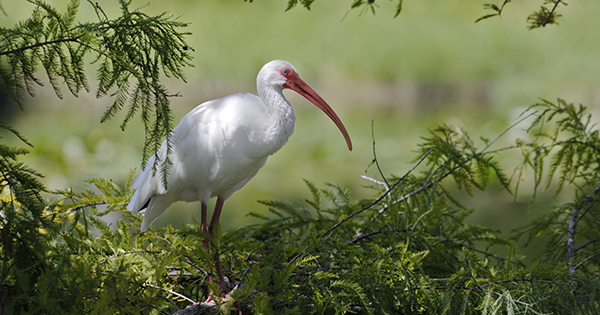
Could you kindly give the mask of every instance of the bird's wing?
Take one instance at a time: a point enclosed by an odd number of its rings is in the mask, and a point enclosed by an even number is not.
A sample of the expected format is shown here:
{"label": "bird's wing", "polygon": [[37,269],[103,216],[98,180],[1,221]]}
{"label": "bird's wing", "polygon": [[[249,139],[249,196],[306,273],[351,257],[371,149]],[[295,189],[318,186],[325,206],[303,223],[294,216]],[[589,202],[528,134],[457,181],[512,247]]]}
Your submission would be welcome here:
{"label": "bird's wing", "polygon": [[[162,145],[158,152],[151,157],[134,182],[132,188],[137,189],[127,207],[129,211],[135,213],[147,207],[143,222],[142,230],[144,230],[174,202],[178,200],[194,201],[199,200],[206,203],[214,195],[211,189],[211,181],[221,169],[223,148],[235,139],[233,135],[239,133],[239,129],[251,123],[256,124],[258,120],[257,115],[263,110],[261,101],[257,96],[250,94],[234,94],[223,98],[206,102],[198,106],[185,115],[171,133],[171,151],[169,158],[172,164],[167,175],[167,189],[163,186],[160,168],[160,162],[166,158],[167,150],[166,140]],[[159,160],[159,169],[154,170],[153,166],[158,156]],[[235,154],[241,156],[245,154]]]}

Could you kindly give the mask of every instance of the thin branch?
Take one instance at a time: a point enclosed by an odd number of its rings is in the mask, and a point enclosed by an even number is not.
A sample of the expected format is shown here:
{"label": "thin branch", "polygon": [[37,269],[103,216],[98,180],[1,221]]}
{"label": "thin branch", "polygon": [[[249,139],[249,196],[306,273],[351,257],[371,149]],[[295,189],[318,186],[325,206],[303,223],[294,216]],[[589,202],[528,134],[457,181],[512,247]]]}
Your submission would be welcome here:
{"label": "thin branch", "polygon": [[154,285],[147,283],[143,283],[142,285],[146,287],[149,287],[161,290],[167,292],[176,296],[182,298],[191,303],[192,303],[196,304],[197,302],[177,292],[164,288]]}
{"label": "thin branch", "polygon": [[[99,54],[105,57],[118,64],[123,68],[125,69],[134,76],[141,82],[140,78],[138,77],[137,72],[134,71],[128,67],[119,60],[115,58],[109,54],[102,51],[101,50],[91,46],[79,41],[75,41],[78,43],[83,46],[95,51]],[[151,85],[149,88],[151,89]]]}
{"label": "thin branch", "polygon": [[481,152],[480,150],[480,154],[487,150],[488,148],[505,134],[517,125],[519,124],[530,117],[536,114],[537,114],[538,111],[536,110],[518,120],[507,128],[499,135],[490,142],[488,144]]}
{"label": "thin branch", "polygon": [[385,189],[387,190],[389,187],[386,183],[364,175],[359,176],[364,179],[372,182],[376,184],[384,186]]}
{"label": "thin branch", "polygon": [[[576,225],[598,201],[598,199],[596,199],[590,195],[586,195],[581,203],[580,208],[587,204],[591,203],[583,212],[577,219],[577,214],[578,210],[576,205],[574,205],[571,214],[569,221],[567,235],[568,235],[567,246],[568,260],[569,270],[571,273],[575,273],[577,268],[584,262],[595,256],[593,255],[585,259],[581,262],[575,266],[572,265],[575,254],[578,250],[598,240],[599,239],[594,240],[583,245],[577,248],[574,247],[574,238]],[[594,190],[594,195],[600,190],[600,184]]]}
{"label": "thin branch", "polygon": [[357,242],[363,239],[368,238],[375,235],[384,233],[395,232],[407,232],[407,230],[405,229],[388,229],[386,230],[376,231],[364,234],[358,235],[353,239],[346,243],[348,244],[352,244]]}
{"label": "thin branch", "polygon": [[489,14],[485,15],[477,19],[475,22],[476,23],[494,16],[501,16],[503,10],[506,4],[512,0],[504,0],[503,4],[499,7],[494,4],[487,3],[483,5],[485,10],[486,9],[490,9],[496,12],[497,13]]}
{"label": "thin branch", "polygon": [[[422,186],[414,191],[394,201],[393,204],[396,204],[401,202],[413,196],[430,187],[438,181],[435,181],[431,183],[427,183]],[[442,179],[451,173],[449,172],[446,174],[441,178],[439,179]]]}
{"label": "thin branch", "polygon": [[79,38],[83,37],[87,33],[82,33],[81,35],[70,38],[66,38],[60,39],[44,42],[38,43],[12,50],[4,51],[0,51],[0,56],[13,54],[21,52],[27,50],[48,45],[58,44],[68,42],[73,42],[90,49],[118,64],[123,68],[133,75],[137,77],[137,73],[132,70],[119,60],[115,58],[109,54],[101,50],[91,46],[85,43],[80,41]]}
{"label": "thin branch", "polygon": [[164,241],[170,244],[173,244],[172,241],[169,240],[161,236],[155,234],[154,236],[153,234],[154,237]]}
{"label": "thin branch", "polygon": [[[129,72],[135,75],[134,71],[128,68],[128,67],[112,56],[79,40],[79,39],[89,33],[85,32],[77,36],[70,38],[64,38],[45,42],[37,43],[27,46],[12,50],[4,51],[0,52],[0,56],[13,54],[21,52],[27,50],[48,45],[58,44],[68,42],[74,42],[93,50],[117,63]],[[101,30],[113,28],[113,26],[109,26],[105,27],[97,28],[96,31]],[[115,27],[123,27],[122,25],[118,25]],[[129,27],[134,27],[133,25]]]}
{"label": "thin branch", "polygon": [[[598,154],[598,150],[590,139],[588,134],[585,129],[580,119],[577,119],[577,122],[581,130],[587,141],[586,145],[587,145],[593,148],[593,153],[595,157],[596,161],[599,167],[600,165],[600,157]],[[557,0],[559,1],[561,0]]]}
{"label": "thin branch", "polygon": [[[429,182],[435,173],[437,173],[444,165],[451,160],[447,160],[438,167],[429,177],[422,187],[416,190],[393,202],[393,204],[399,203],[417,194],[426,189],[439,182],[451,174],[455,170],[462,166],[460,165],[451,170],[444,174],[439,178],[433,181],[434,182]],[[512,124],[496,137],[491,141],[480,151],[470,156],[465,160],[463,164],[468,162],[477,156],[481,155],[486,152],[487,149],[514,127],[538,112],[539,111],[533,111],[533,112],[521,118]],[[495,152],[499,150],[495,150],[491,152]],[[515,148],[514,146],[510,148]]]}
{"label": "thin branch", "polygon": [[[507,261],[507,259],[505,258],[499,257],[493,254],[486,252],[482,250],[479,250],[475,248],[465,245],[463,245],[467,248],[472,251],[474,251],[484,255],[488,257],[491,257],[498,260],[503,261]],[[511,263],[515,265],[519,265],[523,267],[523,268],[526,267],[525,264],[519,261],[514,260],[510,260]]]}
{"label": "thin branch", "polygon": [[539,283],[543,283],[559,285],[566,286],[573,285],[570,283],[564,283],[548,280],[538,280],[530,278],[516,278],[512,279],[508,279],[495,281],[484,285],[485,286],[487,286],[493,284],[497,284],[511,282],[522,282]]}
{"label": "thin branch", "polygon": [[412,171],[418,167],[421,163],[433,150],[432,148],[418,161],[416,165],[415,165],[404,175],[399,179],[385,192],[378,198],[370,204],[364,207],[358,211],[350,215],[337,223],[321,235],[322,238],[327,235],[342,224],[368,209],[378,203],[384,198],[395,188],[399,185],[401,181],[409,175]]}
{"label": "thin branch", "polygon": [[104,205],[108,203],[107,201],[95,201],[97,202],[92,202],[80,205],[76,207],[69,209],[69,211],[73,212],[78,211],[84,208],[97,206],[100,205]]}
{"label": "thin branch", "polygon": [[[583,218],[588,211],[597,204],[599,200],[597,199],[595,199],[589,195],[584,198],[584,199],[582,206],[585,204],[590,202],[590,200],[593,200],[590,205],[586,208],[576,221],[576,224]],[[597,190],[600,186],[599,186],[595,189]]]}
{"label": "thin branch", "polygon": [[557,6],[563,1],[561,0],[556,0],[552,9],[546,17],[542,24],[543,27],[545,27],[554,13],[554,12],[557,8]]}
{"label": "thin branch", "polygon": [[[448,176],[455,170],[460,166],[455,167],[453,170],[446,173],[436,180],[432,181],[434,182],[429,182],[435,173],[443,167],[449,160],[448,160],[441,164],[433,173],[432,171],[432,173],[421,187],[402,197],[401,198],[394,201],[393,204],[396,204],[401,202],[415,195],[432,186],[438,182],[442,180]],[[475,155],[468,157],[468,159],[464,161],[467,162],[471,160]]]}
{"label": "thin branch", "polygon": [[83,36],[83,34],[74,38],[66,38],[60,39],[44,42],[34,44],[16,49],[5,51],[0,51],[0,56],[13,54],[21,52],[27,50],[35,48],[44,46],[49,45],[66,42],[76,42],[80,43],[78,40],[79,37]]}
{"label": "thin branch", "polygon": [[585,247],[598,241],[600,241],[600,238],[599,238],[592,240],[576,248],[575,249],[574,251],[576,252]]}
{"label": "thin branch", "polygon": [[206,275],[208,275],[208,272],[205,270],[201,268],[192,262],[192,261],[189,257],[185,256],[182,260],[183,261],[191,266],[198,271],[205,274]]}
{"label": "thin branch", "polygon": [[512,0],[504,0],[504,1],[500,8],[498,12],[498,15],[502,15],[501,14],[506,4]]}
{"label": "thin branch", "polygon": [[569,271],[573,273],[578,269],[581,265],[589,260],[598,256],[600,256],[600,253],[596,253],[592,255],[587,257],[580,262],[576,265],[570,268]]}
{"label": "thin branch", "polygon": [[376,149],[374,131],[374,121],[373,119],[371,124],[372,140],[373,161],[372,163],[376,163],[375,164],[380,175],[385,183],[385,188],[388,189],[390,185],[389,184],[380,167],[376,154]]}

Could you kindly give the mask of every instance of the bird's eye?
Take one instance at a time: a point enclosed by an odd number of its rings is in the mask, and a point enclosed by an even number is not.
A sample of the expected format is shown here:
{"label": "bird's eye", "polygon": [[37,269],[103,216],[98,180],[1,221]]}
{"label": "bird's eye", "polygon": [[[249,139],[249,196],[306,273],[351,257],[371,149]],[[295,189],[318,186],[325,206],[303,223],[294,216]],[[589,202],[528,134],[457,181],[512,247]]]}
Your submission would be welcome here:
{"label": "bird's eye", "polygon": [[289,70],[288,69],[284,69],[283,71],[282,69],[282,73],[285,77],[286,76],[289,74]]}

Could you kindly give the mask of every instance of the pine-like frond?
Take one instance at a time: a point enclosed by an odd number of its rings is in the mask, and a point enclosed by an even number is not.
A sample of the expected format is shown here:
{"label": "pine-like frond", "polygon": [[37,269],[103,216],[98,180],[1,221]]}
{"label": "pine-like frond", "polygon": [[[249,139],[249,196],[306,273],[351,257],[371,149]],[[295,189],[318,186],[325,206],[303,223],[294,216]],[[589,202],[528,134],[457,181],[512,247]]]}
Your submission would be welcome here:
{"label": "pine-like frond", "polygon": [[[129,10],[130,1],[120,0],[121,16],[110,20],[104,13],[98,3],[88,2],[96,10],[98,22],[78,23],[76,19],[80,4],[78,0],[70,1],[64,14],[41,0],[30,1],[34,7],[31,17],[11,29],[0,29],[0,88],[20,104],[26,93],[34,96],[34,87],[43,83],[35,74],[40,66],[45,70],[46,77],[58,97],[62,98],[62,88],[65,84],[70,93],[77,96],[81,90],[89,90],[84,68],[85,56],[94,55],[97,66],[96,76],[98,82],[96,97],[111,95],[115,100],[107,109],[101,119],[102,122],[113,118],[124,109],[128,110],[121,127],[125,127],[135,114],[140,113],[146,134],[144,146],[143,163],[156,151],[172,129],[172,114],[169,107],[169,100],[172,96],[161,82],[163,76],[184,80],[183,69],[192,65],[189,47],[184,38],[191,33],[180,30],[189,25],[164,13],[156,16],[148,16],[141,10]],[[155,167],[160,167],[163,174],[169,169],[170,161],[162,161]]]}

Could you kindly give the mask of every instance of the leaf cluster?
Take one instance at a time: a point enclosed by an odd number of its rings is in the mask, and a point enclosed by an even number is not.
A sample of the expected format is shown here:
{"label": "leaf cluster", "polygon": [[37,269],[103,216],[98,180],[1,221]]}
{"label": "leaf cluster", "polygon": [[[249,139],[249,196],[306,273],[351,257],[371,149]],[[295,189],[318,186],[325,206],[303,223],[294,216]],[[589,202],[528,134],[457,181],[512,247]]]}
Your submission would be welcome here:
{"label": "leaf cluster", "polygon": [[[261,201],[271,214],[249,214],[263,221],[211,237],[199,233],[198,223],[187,224],[178,229],[168,227],[140,232],[141,216],[128,213],[124,208],[131,196],[131,178],[122,186],[105,179],[91,179],[82,193],[67,189],[48,193],[40,181],[41,175],[18,160],[28,150],[0,144],[0,314],[75,314],[88,313],[131,314],[208,313],[240,311],[259,314],[495,314],[598,313],[600,237],[600,206],[600,138],[587,109],[559,99],[556,103],[543,101],[531,107],[509,129],[532,117],[527,139],[519,139],[513,146],[491,150],[498,138],[473,140],[466,131],[445,124],[429,132],[419,147],[416,165],[403,175],[371,180],[372,197],[357,200],[348,189],[328,183],[323,189],[306,180],[309,197],[301,202]],[[1,29],[0,72],[1,87],[17,98],[33,93],[33,86],[40,83],[33,70],[41,63],[59,97],[61,80],[74,95],[87,88],[82,62],[86,53],[94,53],[98,68],[98,96],[111,94],[116,100],[103,117],[109,119],[128,106],[123,126],[139,111],[149,134],[145,152],[153,152],[168,133],[170,118],[167,105],[168,95],[158,78],[166,74],[183,80],[181,69],[189,60],[183,35],[176,30],[186,26],[163,15],[148,17],[141,10],[129,11],[129,2],[121,1],[122,17],[111,21],[95,2],[98,23],[75,24],[74,19],[79,3],[72,0],[63,15],[43,2],[33,1],[36,9],[30,19],[10,30]],[[517,230],[513,238],[503,236],[499,231],[465,222],[473,210],[465,207],[452,191],[458,189],[474,195],[483,190],[500,187],[515,197],[530,168],[533,173],[533,189],[555,189],[561,197],[568,188],[575,193],[571,201],[547,210],[539,218]],[[209,241],[223,262],[232,298],[215,309],[188,305],[205,299],[214,285],[208,280],[215,275],[212,258],[204,249],[203,240]],[[531,264],[524,261],[516,242],[521,237],[545,245]],[[496,157],[510,150],[519,151],[524,159],[508,177]],[[29,145],[28,141],[9,126],[0,126]],[[356,1],[357,7],[375,3]],[[503,7],[489,7],[499,15]],[[121,218],[108,224],[109,215]]]}
{"label": "leaf cluster", "polygon": [[[121,17],[109,19],[97,2],[87,1],[96,11],[97,22],[75,22],[80,3],[76,0],[69,1],[65,14],[61,13],[50,5],[40,0],[30,0],[34,7],[31,17],[11,28],[0,28],[0,89],[13,98],[22,106],[23,98],[28,94],[34,97],[35,85],[44,85],[37,72],[40,68],[44,70],[49,82],[58,97],[63,98],[61,86],[66,85],[71,94],[77,97],[82,90],[90,91],[86,74],[86,59],[96,65],[97,97],[109,95],[115,99],[102,116],[102,121],[113,118],[122,110],[127,110],[121,126],[122,130],[138,113],[145,127],[145,140],[143,162],[156,151],[172,129],[172,115],[169,105],[170,94],[160,79],[164,76],[185,81],[182,68],[191,65],[190,49],[185,40],[185,36],[191,34],[180,30],[188,25],[165,13],[155,16],[146,15],[141,8],[130,10],[131,1],[119,0]],[[168,167],[169,161],[156,161],[156,166],[161,163]]]}
{"label": "leaf cluster", "polygon": [[[597,151],[600,140],[587,110],[559,100],[556,104],[544,101],[531,107],[518,122],[534,117],[529,129],[532,139],[519,140],[512,148],[523,152],[524,161],[520,168],[534,168],[534,181],[539,182],[545,159],[550,159],[549,173],[563,190],[572,187],[577,191],[574,201],[545,212],[540,218],[518,230],[517,236],[528,235],[530,241],[548,244],[533,263],[525,263],[513,238],[503,237],[499,231],[465,222],[473,210],[466,208],[452,192],[454,187],[472,193],[499,185],[511,193],[511,180],[523,180],[522,173],[507,179],[496,158],[502,150],[490,150],[497,139],[474,141],[464,130],[445,125],[433,130],[424,139],[419,151],[423,164],[401,176],[388,176],[386,182],[372,180],[373,197],[357,200],[348,189],[330,184],[322,188],[308,181],[309,198],[301,202],[262,201],[271,214],[249,213],[263,221],[225,233],[217,232],[215,238],[200,234],[197,222],[186,224],[180,229],[169,227],[139,232],[141,217],[127,212],[125,206],[131,196],[131,176],[123,187],[104,179],[92,179],[84,192],[68,190],[53,192],[58,198],[49,201],[39,197],[44,191],[35,172],[16,162],[16,156],[26,153],[20,149],[1,147],[2,165],[1,275],[2,309],[7,313],[130,313],[169,314],[205,298],[213,285],[208,279],[215,274],[211,255],[203,250],[203,238],[211,242],[223,262],[232,298],[216,309],[198,305],[184,309],[189,314],[240,311],[259,314],[386,314],[399,313],[422,314],[494,314],[591,313],[599,311],[598,298],[598,206],[599,185]],[[109,224],[101,218],[108,215],[122,216],[116,223]]]}
{"label": "leaf cluster", "polygon": [[[554,24],[558,25],[557,20],[562,15],[555,12],[560,4],[567,6],[567,2],[560,0],[543,0],[543,3],[540,7],[540,11],[535,11],[526,18],[527,26],[529,30],[544,27],[549,24]],[[512,0],[503,0],[502,4],[499,6],[493,3],[486,3],[483,5],[484,9],[493,11],[492,13],[484,15],[475,20],[476,23],[480,21],[494,17],[500,17],[505,7]],[[549,10],[548,7],[552,7]]]}
{"label": "leaf cluster", "polygon": [[573,104],[558,98],[556,104],[545,100],[530,107],[527,111],[536,111],[538,115],[527,130],[535,135],[535,141],[529,142],[518,140],[517,144],[524,158],[523,163],[518,166],[514,176],[519,182],[527,168],[531,168],[534,174],[535,189],[539,188],[545,175],[545,183],[542,189],[548,189],[555,184],[556,196],[567,186],[575,193],[572,201],[549,210],[542,216],[520,230],[521,235],[527,235],[528,241],[537,240],[541,234],[546,236],[543,257],[545,261],[561,260],[567,262],[571,273],[582,273],[592,277],[598,270],[598,261],[593,259],[599,255],[600,249],[598,229],[600,191],[600,139],[598,129],[586,107]]}
{"label": "leaf cluster", "polygon": [[[556,13],[557,8],[561,4],[566,6],[567,2],[560,0],[541,0],[542,4],[539,10],[534,12],[527,17],[527,28],[530,30],[542,27],[544,27],[549,24],[558,24],[557,19],[563,15]],[[510,0],[503,0],[500,5],[493,3],[484,3],[482,9],[492,11],[491,13],[485,14],[475,20],[476,23],[493,17],[500,17],[506,5],[512,1]],[[360,9],[361,11],[361,15],[370,10],[374,15],[378,6],[375,0],[353,0],[349,10]],[[286,11],[295,7],[299,4],[309,10],[314,2],[316,0],[287,0],[288,4]],[[402,11],[403,5],[403,0],[397,0],[397,5],[396,3],[394,18],[398,17]],[[251,2],[254,0],[244,0]]]}

